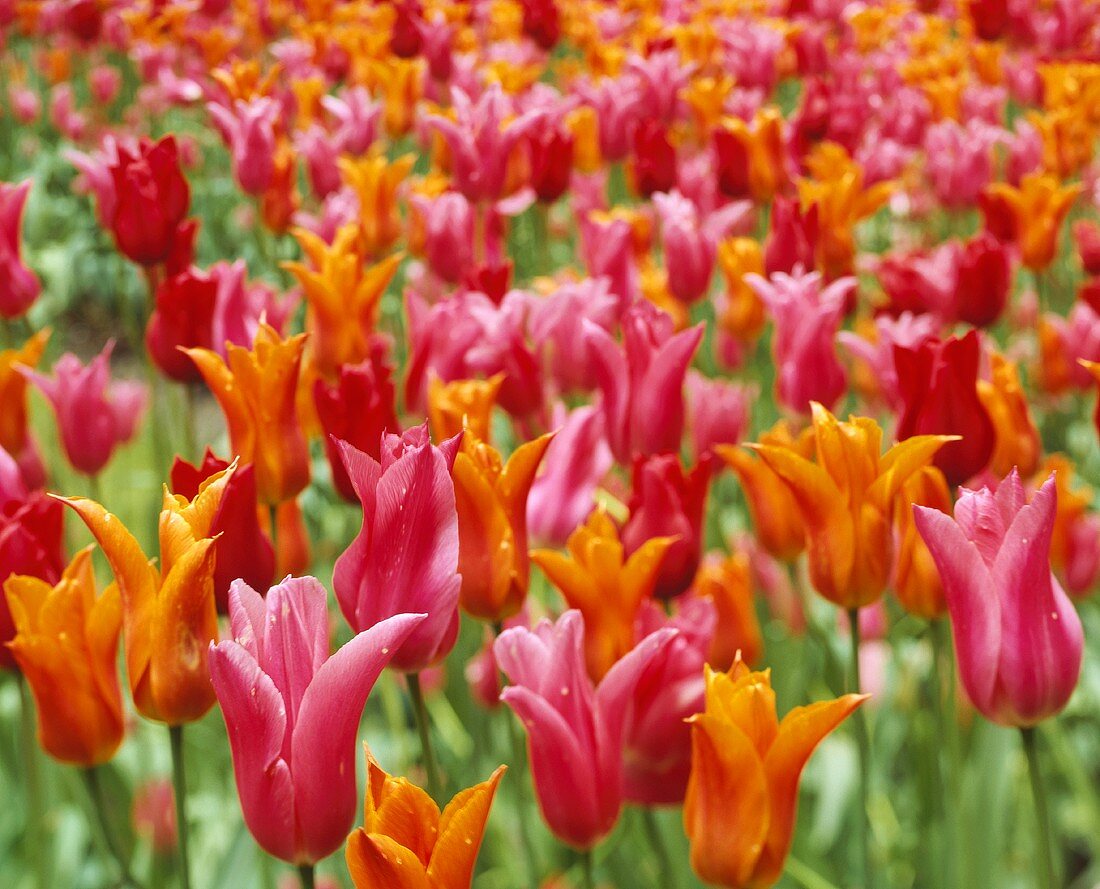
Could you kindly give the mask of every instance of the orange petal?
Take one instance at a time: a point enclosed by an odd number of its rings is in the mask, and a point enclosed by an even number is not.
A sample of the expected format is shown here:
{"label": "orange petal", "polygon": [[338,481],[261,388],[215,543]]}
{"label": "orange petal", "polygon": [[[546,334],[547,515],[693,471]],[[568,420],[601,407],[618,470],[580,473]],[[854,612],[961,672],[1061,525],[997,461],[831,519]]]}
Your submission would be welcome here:
{"label": "orange petal", "polygon": [[502,764],[487,781],[457,793],[445,809],[439,823],[439,837],[427,872],[433,889],[466,889],[470,887],[477,856],[481,845],[486,823],[498,784],[506,769]]}
{"label": "orange petal", "polygon": [[414,854],[386,836],[370,834],[359,828],[349,836],[345,852],[346,863],[356,889],[432,889],[426,871]]}

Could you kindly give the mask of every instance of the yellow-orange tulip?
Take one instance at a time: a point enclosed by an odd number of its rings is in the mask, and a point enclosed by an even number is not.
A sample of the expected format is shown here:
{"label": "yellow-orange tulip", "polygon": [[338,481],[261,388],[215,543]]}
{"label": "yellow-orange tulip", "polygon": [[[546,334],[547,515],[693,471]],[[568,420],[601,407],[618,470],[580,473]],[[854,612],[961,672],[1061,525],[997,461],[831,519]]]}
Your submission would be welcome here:
{"label": "yellow-orange tulip", "polygon": [[641,602],[652,596],[665,553],[675,539],[663,537],[648,539],[627,559],[616,525],[601,507],[592,512],[585,524],[575,529],[567,541],[568,555],[552,550],[535,550],[530,557],[559,590],[569,607],[580,610],[584,618],[586,666],[593,681],[599,682],[612,665],[635,647],[635,620]]}
{"label": "yellow-orange tulip", "polygon": [[[794,497],[782,480],[768,464],[750,452],[734,445],[719,445],[714,450],[737,475],[745,494],[756,538],[768,553],[780,561],[791,562],[800,555],[806,547],[805,529],[799,509]],[[813,429],[804,430],[797,438],[793,436],[786,421],[780,421],[770,430],[760,436],[760,444],[791,449],[802,457],[810,458],[813,452]]]}
{"label": "yellow-orange tulip", "polygon": [[811,582],[819,594],[846,610],[866,606],[881,596],[892,574],[893,551],[892,528],[895,500],[902,485],[915,471],[928,464],[938,448],[952,437],[927,435],[910,437],[881,455],[882,429],[870,418],[852,417],[846,422],[840,421],[815,401],[812,412],[817,463],[807,459],[787,447],[765,444],[754,446],[764,461],[783,481],[797,502],[806,529]]}
{"label": "yellow-orange tulip", "polygon": [[473,617],[498,623],[518,612],[526,598],[529,586],[530,564],[527,541],[527,497],[539,465],[553,436],[548,434],[519,446],[505,464],[497,451],[467,430],[452,470],[459,526],[459,571],[462,576],[460,606]]}
{"label": "yellow-orange tulip", "polygon": [[684,827],[691,844],[691,866],[704,882],[729,889],[760,889],[773,885],[781,876],[793,836],[800,775],[815,747],[865,700],[866,696],[850,695],[793,709],[779,722],[769,672],[752,672],[738,659],[728,673],[716,673],[706,666],[706,710],[692,719],[692,767],[684,807]]}
{"label": "yellow-orange tulip", "polygon": [[27,400],[27,378],[15,368],[20,366],[34,368],[41,358],[50,334],[48,330],[43,330],[28,339],[20,348],[0,351],[0,447],[18,461],[31,445],[28,423]]}
{"label": "yellow-orange tulip", "polygon": [[1027,268],[1038,271],[1045,269],[1054,259],[1058,240],[1066,215],[1083,188],[1079,183],[1059,187],[1059,180],[1051,174],[1032,173],[1023,177],[1018,188],[1003,182],[994,183],[985,189],[994,199],[1002,202],[1012,217],[1022,262]]}
{"label": "yellow-orange tulip", "polygon": [[707,660],[712,667],[719,670],[727,670],[733,663],[739,651],[743,660],[750,665],[758,661],[763,653],[764,643],[755,608],[753,595],[751,567],[748,557],[742,553],[735,553],[723,558],[710,555],[704,560],[693,582],[693,589],[696,595],[709,598],[714,602],[717,621]]}
{"label": "yellow-orange tulip", "polygon": [[487,781],[458,793],[442,812],[426,792],[404,778],[389,776],[368,753],[368,773],[364,807],[364,825],[349,836],[345,853],[347,865],[356,889],[470,889],[475,864],[495,792],[506,767],[501,765]]}
{"label": "yellow-orange tulip", "polygon": [[428,390],[428,414],[433,436],[436,440],[441,441],[452,437],[465,429],[478,441],[487,443],[491,442],[491,415],[506,374],[498,373],[486,380],[457,380],[445,384],[436,374],[430,374]]}
{"label": "yellow-orange tulip", "polygon": [[925,466],[918,470],[903,484],[896,502],[897,552],[893,589],[906,612],[928,620],[942,617],[946,612],[946,603],[938,569],[914,522],[913,505],[932,507],[951,516],[953,508],[952,496],[942,472],[933,466]]}
{"label": "yellow-orange tulip", "polygon": [[296,399],[301,362],[306,336],[302,334],[283,340],[275,329],[261,322],[251,350],[232,344],[227,345],[227,361],[215,352],[204,349],[189,349],[185,352],[192,358],[221,407],[227,423],[233,454],[254,466],[259,501],[272,506],[293,498],[308,485],[310,476],[309,452],[299,419]]}
{"label": "yellow-orange tulip", "polygon": [[205,480],[193,501],[165,490],[159,521],[160,563],[159,571],[121,521],[97,502],[82,497],[58,498],[74,509],[91,531],[108,559],[121,593],[127,674],[136,709],[145,717],[175,726],[200,719],[216,700],[207,668],[207,653],[210,643],[217,640],[218,628],[214,594],[215,538],[210,536],[211,527],[232,471],[232,467]]}
{"label": "yellow-orange tulip", "polygon": [[360,159],[343,158],[339,164],[342,177],[357,195],[360,207],[358,237],[360,251],[365,258],[381,258],[394,244],[402,233],[397,203],[398,190],[413,168],[416,156],[407,154],[390,161],[381,153],[377,152]]}
{"label": "yellow-orange tulip", "polygon": [[1030,414],[1027,397],[1021,385],[1016,365],[995,351],[990,357],[991,379],[977,381],[977,393],[992,421],[996,436],[994,449],[988,468],[997,478],[1004,478],[1015,467],[1023,477],[1029,477],[1035,473],[1041,454],[1041,444],[1037,428]]}
{"label": "yellow-orange tulip", "polygon": [[759,241],[751,238],[733,237],[720,242],[717,251],[718,263],[726,282],[726,293],[722,299],[722,306],[718,321],[722,329],[741,342],[753,342],[759,336],[767,319],[764,305],[758,294],[745,280],[747,274],[763,275],[765,270],[763,249]]}
{"label": "yellow-orange tulip", "polygon": [[91,545],[77,553],[55,587],[32,576],[12,575],[3,585],[17,634],[8,646],[30,686],[36,702],[39,742],[45,751],[62,762],[88,767],[101,764],[111,759],[122,742],[124,726],[117,667],[117,654],[122,615],[118,588],[113,584],[97,599]]}

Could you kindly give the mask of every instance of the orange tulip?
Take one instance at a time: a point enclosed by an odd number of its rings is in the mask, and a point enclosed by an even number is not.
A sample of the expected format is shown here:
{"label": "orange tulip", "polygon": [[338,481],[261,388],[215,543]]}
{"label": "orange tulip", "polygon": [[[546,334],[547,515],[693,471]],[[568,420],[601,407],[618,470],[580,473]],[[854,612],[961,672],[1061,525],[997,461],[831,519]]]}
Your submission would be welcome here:
{"label": "orange tulip", "polygon": [[732,889],[760,889],[774,884],[781,876],[794,829],[800,775],[815,747],[866,699],[865,695],[846,695],[838,699],[795,708],[779,722],[769,672],[752,672],[738,659],[728,673],[716,673],[706,666],[706,712],[692,718],[692,767],[684,807],[684,827],[690,842],[692,868],[704,882]]}
{"label": "orange tulip", "polygon": [[1016,365],[997,352],[990,355],[991,371],[990,380],[978,380],[977,385],[978,396],[992,420],[995,431],[995,445],[988,469],[998,478],[1004,478],[1015,467],[1023,477],[1029,477],[1035,473],[1041,454],[1041,444],[1037,428],[1030,414],[1027,397],[1021,385]]}
{"label": "orange tulip", "polygon": [[294,233],[309,263],[291,263],[283,264],[299,281],[308,306],[307,327],[310,332],[310,364],[324,378],[334,378],[340,366],[360,363],[368,358],[370,353],[369,338],[376,325],[381,298],[394,276],[401,261],[401,254],[395,254],[372,266],[365,266],[365,255],[359,247],[360,228],[355,222],[340,227],[331,246],[310,231],[297,229]]}
{"label": "orange tulip", "polygon": [[293,498],[309,484],[310,464],[307,443],[299,421],[296,399],[301,360],[306,338],[305,333],[282,340],[275,329],[261,322],[251,350],[227,343],[228,361],[224,360],[214,351],[203,349],[186,349],[186,353],[196,364],[221,407],[228,426],[232,452],[244,462],[254,465],[259,500],[272,506]]}
{"label": "orange tulip", "polygon": [[598,682],[616,662],[635,647],[635,621],[640,604],[652,596],[665,553],[675,539],[663,537],[648,539],[627,559],[615,524],[601,507],[591,513],[585,524],[576,528],[567,541],[568,555],[550,550],[535,550],[530,557],[559,590],[569,607],[580,610],[584,618],[586,667],[593,681]]}
{"label": "orange tulip", "polygon": [[[745,494],[756,538],[768,553],[780,561],[791,562],[806,548],[805,530],[798,504],[782,480],[767,463],[742,448],[731,445],[719,445],[714,450],[737,475]],[[759,438],[761,444],[788,448],[808,459],[813,453],[813,430],[805,430],[796,439],[792,434],[786,421],[781,421]]]}
{"label": "orange tulip", "polygon": [[38,719],[38,740],[44,750],[60,761],[86,767],[102,764],[112,758],[123,740],[124,724],[117,669],[117,653],[122,617],[118,588],[113,584],[97,599],[91,547],[79,551],[54,587],[32,576],[12,575],[3,585],[17,635],[8,644],[34,695]]}
{"label": "orange tulip", "polygon": [[495,792],[506,767],[501,765],[487,781],[458,793],[442,812],[425,791],[403,778],[395,778],[384,772],[368,752],[368,774],[364,805],[364,826],[355,830],[348,838],[345,855],[348,868],[356,889],[470,889],[475,864]]}
{"label": "orange tulip", "polygon": [[820,404],[813,402],[812,413],[817,462],[806,459],[787,447],[765,444],[755,446],[763,461],[780,477],[796,501],[806,528],[811,583],[822,596],[845,609],[860,608],[880,598],[890,578],[893,558],[892,524],[895,502],[901,486],[915,471],[928,464],[941,445],[953,437],[929,435],[912,436],[880,456],[882,429],[870,418],[856,417],[842,423]]}
{"label": "orange tulip", "polygon": [[693,584],[694,594],[711,599],[714,603],[717,620],[707,660],[714,669],[725,670],[731,666],[739,651],[743,660],[750,665],[757,662],[763,654],[764,643],[755,609],[750,561],[744,553],[736,553],[724,558],[710,553],[699,569]]}
{"label": "orange tulip", "polygon": [[379,258],[389,251],[401,234],[401,224],[397,203],[398,190],[413,168],[416,156],[407,154],[390,161],[382,153],[376,152],[359,159],[344,158],[339,163],[343,179],[357,195],[360,207],[358,239],[360,251],[366,258]]}
{"label": "orange tulip", "polygon": [[908,613],[930,620],[944,616],[946,612],[946,603],[939,572],[923,539],[914,524],[913,505],[933,507],[948,515],[953,511],[952,497],[942,472],[933,466],[925,466],[913,474],[901,487],[896,506],[896,527],[897,553],[893,589],[900,603]]}
{"label": "orange tulip", "polygon": [[759,241],[751,238],[733,237],[723,241],[718,245],[717,254],[718,263],[726,282],[726,293],[722,298],[721,312],[718,320],[722,329],[741,342],[753,342],[760,334],[767,319],[764,305],[758,294],[745,280],[747,274],[764,275],[765,269],[763,249]]}
{"label": "orange tulip", "polygon": [[135,706],[145,717],[174,726],[200,719],[216,700],[207,668],[207,653],[210,643],[217,640],[218,628],[214,594],[215,540],[209,531],[234,466],[205,480],[193,501],[165,491],[159,520],[160,570],[149,560],[134,537],[119,519],[97,502],[82,497],[58,498],[73,508],[92,532],[108,559],[121,592],[127,673]]}
{"label": "orange tulip", "polygon": [[1001,201],[1011,214],[1022,262],[1029,269],[1040,271],[1050,265],[1055,256],[1058,238],[1067,213],[1084,186],[1073,184],[1060,187],[1058,178],[1050,174],[1032,173],[1023,177],[1018,188],[1003,182],[993,183],[985,191],[996,201]]}
{"label": "orange tulip", "polygon": [[0,351],[0,447],[19,462],[23,456],[32,454],[34,446],[29,433],[27,405],[27,378],[15,368],[20,366],[34,368],[41,358],[50,335],[49,330],[43,330],[28,339],[20,348]]}
{"label": "orange tulip", "polygon": [[433,373],[429,377],[428,396],[428,414],[433,436],[438,442],[452,437],[465,429],[480,442],[490,443],[491,437],[491,417],[505,373],[498,373],[486,380],[458,380],[446,383]]}
{"label": "orange tulip", "polygon": [[452,470],[459,526],[459,571],[462,577],[459,605],[474,617],[498,623],[520,611],[528,592],[530,568],[527,540],[527,498],[538,467],[553,436],[548,434],[519,446],[505,464],[497,451],[467,430]]}
{"label": "orange tulip", "polygon": [[738,118],[727,118],[723,120],[718,135],[719,155],[722,155],[725,140],[737,144],[740,154],[746,158],[749,192],[757,203],[765,203],[786,187],[790,181],[787,169],[787,152],[784,134],[784,120],[780,110],[772,106],[758,110],[751,124]]}

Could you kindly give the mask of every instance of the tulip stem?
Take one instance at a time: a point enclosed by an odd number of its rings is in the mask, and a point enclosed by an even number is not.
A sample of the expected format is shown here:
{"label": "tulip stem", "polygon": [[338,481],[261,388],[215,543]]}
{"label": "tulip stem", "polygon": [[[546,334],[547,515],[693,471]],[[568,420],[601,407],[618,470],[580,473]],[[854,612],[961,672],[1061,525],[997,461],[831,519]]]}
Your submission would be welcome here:
{"label": "tulip stem", "polygon": [[941,773],[945,836],[944,841],[944,863],[947,889],[956,889],[963,885],[960,874],[957,840],[963,835],[959,820],[961,805],[959,797],[960,777],[960,755],[958,727],[955,711],[955,670],[951,650],[949,625],[945,617],[933,621],[931,627],[933,650],[933,676],[937,678],[934,686],[942,736],[946,743],[946,755],[943,760]]}
{"label": "tulip stem", "polygon": [[648,806],[643,808],[643,820],[650,844],[658,863],[659,885],[665,889],[671,889],[678,884],[677,876],[672,866],[656,814],[653,808]]}
{"label": "tulip stem", "polygon": [[27,804],[25,846],[28,862],[33,868],[35,876],[34,886],[38,889],[45,889],[49,884],[47,869],[48,851],[46,847],[45,819],[37,748],[34,709],[27,680],[21,673],[16,676],[20,695],[21,753]]}
{"label": "tulip stem", "polygon": [[409,673],[406,677],[421,743],[423,764],[427,774],[428,788],[430,795],[438,802],[442,797],[442,788],[431,739],[430,725],[429,718],[418,673]]}
{"label": "tulip stem", "polygon": [[1039,853],[1043,859],[1038,869],[1043,876],[1038,885],[1044,889],[1055,889],[1056,883],[1050,821],[1045,788],[1042,776],[1035,731],[1034,727],[1024,727],[1020,729],[1028,766],[1029,776],[1038,826]]}
{"label": "tulip stem", "polygon": [[785,867],[785,874],[805,889],[838,889],[835,885],[810,867],[793,856],[788,855]]}
{"label": "tulip stem", "polygon": [[595,878],[594,851],[590,849],[582,851],[582,885],[583,889],[595,889]]}
{"label": "tulip stem", "polygon": [[[870,857],[870,825],[868,816],[870,759],[871,755],[868,727],[865,715],[861,707],[854,715],[855,729],[859,751],[859,803],[858,826],[856,830],[862,878],[858,885],[863,889],[873,889],[873,881]],[[860,646],[861,638],[858,608],[852,608],[848,610],[850,645],[850,659],[849,692],[855,694],[861,694]]]}
{"label": "tulip stem", "polygon": [[121,846],[115,833],[111,828],[107,804],[100,779],[101,766],[92,766],[81,770],[99,827],[107,847],[119,868],[122,880],[125,885],[135,887],[141,886],[133,876],[128,863],[129,857]]}
{"label": "tulip stem", "polygon": [[170,725],[168,728],[170,743],[172,765],[174,798],[178,840],[178,866],[181,889],[190,889],[190,879],[188,849],[188,827],[186,813],[186,782],[183,743],[183,725]]}
{"label": "tulip stem", "polygon": [[311,864],[303,864],[298,867],[299,876],[302,889],[314,889],[315,885],[315,865]]}

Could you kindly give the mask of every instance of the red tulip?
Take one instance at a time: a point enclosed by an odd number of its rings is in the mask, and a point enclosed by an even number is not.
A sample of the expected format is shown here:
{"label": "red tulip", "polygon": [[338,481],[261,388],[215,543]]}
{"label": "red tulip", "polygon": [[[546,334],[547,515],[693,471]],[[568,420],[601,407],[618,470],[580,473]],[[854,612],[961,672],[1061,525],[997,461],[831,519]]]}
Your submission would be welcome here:
{"label": "red tulip", "polygon": [[115,204],[111,225],[119,250],[134,262],[147,266],[157,265],[166,261],[173,252],[178,231],[191,205],[189,188],[180,168],[179,154],[174,135],[169,135],[154,143],[147,139],[141,140],[135,152],[123,144],[118,145],[118,161],[110,167],[115,193]]}

